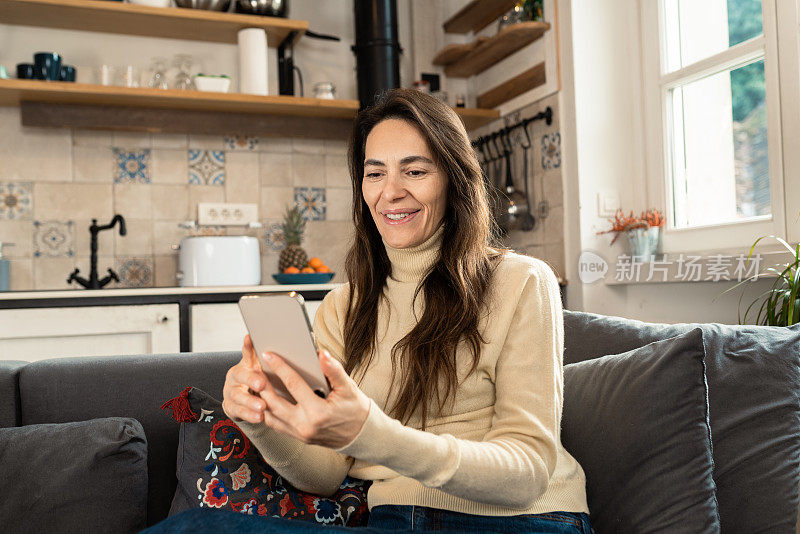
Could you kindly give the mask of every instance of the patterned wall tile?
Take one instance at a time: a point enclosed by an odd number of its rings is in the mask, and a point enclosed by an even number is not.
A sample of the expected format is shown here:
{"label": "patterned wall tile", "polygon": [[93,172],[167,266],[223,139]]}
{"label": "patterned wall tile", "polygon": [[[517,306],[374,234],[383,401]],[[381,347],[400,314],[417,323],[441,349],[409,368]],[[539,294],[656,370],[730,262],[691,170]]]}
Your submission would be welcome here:
{"label": "patterned wall tile", "polygon": [[244,150],[253,151],[257,149],[259,142],[259,138],[254,136],[238,135],[232,135],[228,136],[225,136],[223,140],[223,144],[226,150],[234,151],[235,150]]}
{"label": "patterned wall tile", "polygon": [[217,150],[197,149],[190,149],[188,152],[188,163],[189,183],[199,185],[219,185],[221,186],[225,184],[225,152]]}
{"label": "patterned wall tile", "polygon": [[9,219],[30,220],[32,211],[32,194],[33,188],[31,182],[0,182],[0,219]]}
{"label": "patterned wall tile", "polygon": [[282,223],[276,222],[268,223],[266,225],[266,231],[265,240],[266,248],[270,251],[277,252],[282,250],[285,246]]}
{"label": "patterned wall tile", "polygon": [[299,207],[303,216],[307,220],[325,220],[326,216],[326,201],[325,188],[307,187],[294,187],[294,198],[295,202]]}
{"label": "patterned wall tile", "polygon": [[152,256],[138,256],[136,257],[117,257],[115,270],[119,277],[118,287],[136,288],[139,287],[153,287],[154,283],[154,261]]}
{"label": "patterned wall tile", "polygon": [[74,222],[70,220],[68,221],[34,221],[34,257],[70,257],[74,256],[75,241],[74,230]]}
{"label": "patterned wall tile", "polygon": [[561,139],[559,131],[552,133],[543,135],[541,140],[542,154],[542,169],[550,169],[559,168],[561,164]]}
{"label": "patterned wall tile", "polygon": [[114,183],[151,183],[151,149],[127,150],[113,147],[114,175]]}

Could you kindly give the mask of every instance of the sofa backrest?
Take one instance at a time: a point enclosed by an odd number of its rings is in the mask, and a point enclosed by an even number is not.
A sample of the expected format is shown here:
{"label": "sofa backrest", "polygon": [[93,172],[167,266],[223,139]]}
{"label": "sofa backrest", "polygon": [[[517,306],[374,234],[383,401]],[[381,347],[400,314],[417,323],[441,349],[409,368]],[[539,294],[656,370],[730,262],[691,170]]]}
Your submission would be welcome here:
{"label": "sofa backrest", "polygon": [[19,375],[21,368],[25,366],[27,362],[22,361],[0,360],[0,428],[19,426],[20,422]]}
{"label": "sofa backrest", "polygon": [[773,327],[748,325],[696,324],[667,324],[647,323],[623,318],[566,310],[564,314],[565,364],[621,353],[644,346],[652,342],[676,336],[698,327],[703,330],[704,358],[713,449],[714,475],[722,532],[794,532],[797,520],[800,444],[800,324],[789,327]]}
{"label": "sofa backrest", "polygon": [[185,386],[196,386],[221,399],[222,388],[227,370],[242,358],[239,352],[221,353],[190,353],[159,355],[72,358],[43,360],[31,363],[19,369],[19,385],[21,425],[78,421],[107,417],[129,417],[137,419],[143,426],[148,442],[148,497],[147,524],[153,525],[167,516],[177,483],[175,475],[179,424],[159,408],[165,401],[178,395]]}

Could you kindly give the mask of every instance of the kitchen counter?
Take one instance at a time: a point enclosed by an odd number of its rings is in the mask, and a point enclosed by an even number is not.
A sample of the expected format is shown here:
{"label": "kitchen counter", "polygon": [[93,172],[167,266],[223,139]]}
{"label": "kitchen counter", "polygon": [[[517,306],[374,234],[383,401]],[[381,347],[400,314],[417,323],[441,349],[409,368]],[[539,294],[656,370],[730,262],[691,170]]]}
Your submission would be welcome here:
{"label": "kitchen counter", "polygon": [[190,287],[171,287],[87,290],[48,290],[0,292],[0,309],[61,308],[100,306],[129,306],[159,304],[177,304],[179,313],[180,352],[191,352],[191,324],[192,306],[197,304],[226,303],[236,303],[242,295],[251,294],[296,291],[303,296],[306,301],[321,301],[328,292],[342,284],[328,283],[316,284],[236,286]]}
{"label": "kitchen counter", "polygon": [[[127,297],[177,295],[240,294],[296,291],[301,294],[322,292],[326,293],[340,285],[335,283],[325,284],[306,284],[284,285],[272,284],[253,286],[219,286],[197,287],[166,287],[144,288],[125,288],[90,290],[83,289],[20,291],[14,291],[0,292],[0,301],[36,300],[41,299],[93,299],[111,297]],[[17,304],[10,306],[0,303],[0,307],[6,308],[13,307],[21,307]],[[97,302],[93,300],[92,305]]]}

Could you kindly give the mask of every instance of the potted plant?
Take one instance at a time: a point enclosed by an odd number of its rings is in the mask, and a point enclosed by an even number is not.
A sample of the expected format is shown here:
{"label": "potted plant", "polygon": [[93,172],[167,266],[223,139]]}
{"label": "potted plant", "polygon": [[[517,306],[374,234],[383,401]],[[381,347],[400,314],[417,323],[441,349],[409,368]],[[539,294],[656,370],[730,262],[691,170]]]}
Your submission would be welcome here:
{"label": "potted plant", "polygon": [[764,275],[776,277],[771,287],[753,300],[746,308],[743,317],[740,312],[745,291],[744,287],[739,299],[738,318],[740,324],[745,324],[748,316],[752,310],[757,309],[755,323],[759,325],[772,326],[789,326],[800,322],[800,243],[794,248],[782,238],[772,235],[759,237],[750,248],[748,259],[752,258],[755,248],[762,239],[773,238],[791,253],[788,261],[771,266],[738,283],[724,292],[730,291],[749,281],[755,280],[759,277]]}
{"label": "potted plant", "polygon": [[657,252],[659,240],[660,229],[664,224],[664,217],[658,209],[651,209],[643,212],[638,216],[634,216],[632,210],[627,217],[622,210],[618,208],[613,219],[608,219],[612,225],[611,229],[598,232],[597,234],[614,233],[614,237],[611,242],[612,246],[621,233],[627,236],[630,249],[630,255],[643,260],[647,259]]}

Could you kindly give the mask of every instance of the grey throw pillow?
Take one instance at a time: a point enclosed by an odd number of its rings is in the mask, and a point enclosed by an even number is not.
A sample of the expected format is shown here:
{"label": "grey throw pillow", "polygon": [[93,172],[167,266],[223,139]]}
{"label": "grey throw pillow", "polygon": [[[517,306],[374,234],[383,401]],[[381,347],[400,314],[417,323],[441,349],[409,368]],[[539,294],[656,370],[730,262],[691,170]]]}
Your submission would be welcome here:
{"label": "grey throw pillow", "polygon": [[710,421],[713,439],[714,472],[721,523],[723,532],[777,532],[794,533],[798,510],[798,486],[800,482],[800,337],[800,324],[790,327],[708,324],[656,324],[581,312],[565,311],[565,364],[626,351],[700,327],[703,332],[709,393]]}
{"label": "grey throw pillow", "polygon": [[588,499],[593,527],[597,533],[702,532],[719,532],[720,528],[712,471],[711,436],[709,427],[702,333],[699,328],[685,334],[647,345],[637,350],[565,366],[564,401],[562,424],[562,441],[565,448],[578,460],[586,474]]}
{"label": "grey throw pillow", "polygon": [[40,424],[0,429],[0,463],[3,467],[3,475],[0,479],[0,514],[3,530],[9,532],[75,533],[80,532],[107,533],[131,533],[141,531],[146,525],[147,495],[147,445],[143,428],[137,420],[123,418],[105,418],[86,421],[56,424]]}

